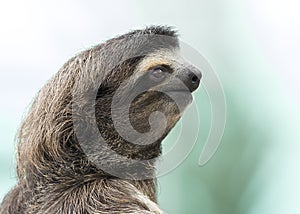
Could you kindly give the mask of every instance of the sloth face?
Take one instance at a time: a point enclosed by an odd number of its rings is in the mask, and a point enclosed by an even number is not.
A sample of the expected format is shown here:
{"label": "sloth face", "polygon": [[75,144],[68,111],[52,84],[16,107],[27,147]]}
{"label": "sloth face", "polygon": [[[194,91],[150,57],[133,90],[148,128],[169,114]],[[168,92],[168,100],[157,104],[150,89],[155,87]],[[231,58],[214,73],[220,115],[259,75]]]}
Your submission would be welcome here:
{"label": "sloth face", "polygon": [[[192,101],[192,92],[196,90],[200,84],[201,74],[199,70],[184,60],[179,54],[177,50],[160,50],[139,59],[132,59],[125,62],[113,71],[106,82],[98,92],[98,104],[96,108],[96,118],[103,118],[104,114],[109,117],[112,124],[109,127],[114,129],[115,139],[120,137],[127,140],[128,142],[148,145],[162,140],[168,133],[180,118],[184,110]],[[109,128],[103,126],[99,120],[100,131]],[[124,67],[128,70],[124,76]],[[111,79],[118,80],[112,83]]]}
{"label": "sloth face", "polygon": [[[167,134],[180,118],[184,110],[192,101],[192,92],[196,90],[200,84],[201,74],[199,70],[193,66],[189,64],[181,57],[177,51],[163,50],[152,54],[141,61],[134,72],[137,76],[133,76],[134,82],[129,93],[135,97],[130,104],[129,118],[133,128],[142,133],[148,133],[151,129],[151,117],[153,121],[153,126],[157,126],[163,128],[162,123],[166,122],[165,133],[163,134]],[[157,118],[153,117],[156,113]]]}

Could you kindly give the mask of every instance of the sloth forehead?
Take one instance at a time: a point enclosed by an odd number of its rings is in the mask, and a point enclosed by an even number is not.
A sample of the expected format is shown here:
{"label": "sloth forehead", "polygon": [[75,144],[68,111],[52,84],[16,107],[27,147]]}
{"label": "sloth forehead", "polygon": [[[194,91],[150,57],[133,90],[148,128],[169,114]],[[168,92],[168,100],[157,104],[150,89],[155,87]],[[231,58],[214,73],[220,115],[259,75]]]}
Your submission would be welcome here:
{"label": "sloth forehead", "polygon": [[184,64],[184,60],[180,53],[179,49],[160,49],[160,50],[153,52],[145,56],[137,66],[136,69],[136,71],[146,71],[153,67],[160,65],[167,65],[174,68],[175,67],[176,67],[180,64]]}

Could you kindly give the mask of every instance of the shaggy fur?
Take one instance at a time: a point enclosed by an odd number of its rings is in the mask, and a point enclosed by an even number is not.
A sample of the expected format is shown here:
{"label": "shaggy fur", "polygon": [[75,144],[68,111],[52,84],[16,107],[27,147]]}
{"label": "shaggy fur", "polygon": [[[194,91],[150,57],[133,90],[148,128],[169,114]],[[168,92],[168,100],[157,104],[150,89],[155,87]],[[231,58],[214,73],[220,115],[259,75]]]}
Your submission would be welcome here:
{"label": "shaggy fur", "polygon": [[[146,70],[157,64],[168,64],[174,71],[179,72],[186,68],[181,64],[175,65],[176,59],[166,58],[164,52],[173,53],[179,48],[175,32],[167,27],[152,27],[142,30],[137,30],[115,38],[81,53],[69,60],[53,78],[40,90],[20,128],[18,139],[18,159],[17,166],[18,184],[7,195],[1,203],[0,214],[58,214],[79,213],[77,214],[96,213],[162,213],[156,202],[155,160],[161,153],[161,142],[180,118],[181,114],[176,105],[167,95],[153,91],[145,92],[134,99],[130,107],[130,121],[134,129],[141,133],[145,133],[150,130],[149,117],[152,111],[162,111],[166,116],[167,122],[165,131],[161,137],[151,144],[147,145],[139,145],[126,141],[115,129],[111,110],[112,100],[118,88],[123,87],[121,97],[130,97],[131,89],[136,88],[145,76]],[[110,156],[108,150],[99,150],[97,144],[92,144],[89,137],[98,131],[106,142],[109,149],[129,159],[136,160],[144,160],[143,164],[137,165]],[[87,129],[88,136],[83,140],[87,143],[87,150],[83,150],[75,131],[74,118],[79,118],[83,124],[90,128],[90,118],[88,112],[95,115],[97,127]],[[118,166],[124,169],[124,177],[116,176],[102,169],[101,164],[108,169]],[[86,99],[86,91],[96,91],[93,105]],[[75,105],[74,96],[79,100],[79,111],[74,112]],[[130,80],[128,88],[121,85],[125,80]],[[158,85],[150,85],[146,87],[152,89]],[[140,175],[145,179],[137,179]]]}

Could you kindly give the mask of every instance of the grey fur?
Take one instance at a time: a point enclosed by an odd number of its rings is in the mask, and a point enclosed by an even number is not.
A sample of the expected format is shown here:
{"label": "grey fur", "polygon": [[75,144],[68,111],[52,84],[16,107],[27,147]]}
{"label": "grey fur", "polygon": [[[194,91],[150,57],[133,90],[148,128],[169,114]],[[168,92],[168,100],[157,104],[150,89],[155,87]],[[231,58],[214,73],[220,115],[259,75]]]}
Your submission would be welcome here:
{"label": "grey fur", "polygon": [[[167,116],[167,127],[162,137],[148,146],[136,145],[128,142],[118,135],[111,120],[111,104],[114,93],[124,80],[132,77],[131,86],[142,76],[146,58],[152,54],[152,63],[156,58],[159,64],[164,54],[159,54],[167,50],[172,54],[179,48],[176,33],[168,27],[157,26],[131,32],[115,38],[81,53],[69,60],[51,80],[40,90],[32,104],[30,109],[21,126],[18,137],[18,160],[17,165],[18,183],[5,197],[0,208],[0,214],[25,214],[102,213],[163,213],[157,205],[156,193],[155,160],[161,153],[161,142],[175,124],[180,119],[181,113],[173,102],[165,96],[151,92],[145,94],[134,101],[130,115],[134,128],[141,132],[149,131],[148,118],[153,109],[163,111]],[[76,116],[84,123],[89,124],[90,118],[74,114],[74,93],[84,101],[85,91],[97,91],[95,106],[82,105],[81,110],[88,112],[95,107],[97,126],[96,130],[87,129],[87,133],[95,131],[100,132],[107,142],[109,148],[121,155],[133,160],[147,160],[140,166],[132,165],[122,162],[115,158],[107,157],[108,151],[103,150],[95,152],[97,148],[97,144],[88,145],[88,152],[94,157],[93,162],[81,147],[75,132],[73,120]],[[97,160],[109,167],[120,165],[126,169],[125,174],[131,175],[134,179],[126,178],[119,178],[108,173],[96,164]],[[134,177],[135,173],[150,175],[148,179],[141,180]],[[176,56],[173,60],[169,58],[170,66],[176,62]],[[179,73],[181,68],[178,63],[176,67]]]}

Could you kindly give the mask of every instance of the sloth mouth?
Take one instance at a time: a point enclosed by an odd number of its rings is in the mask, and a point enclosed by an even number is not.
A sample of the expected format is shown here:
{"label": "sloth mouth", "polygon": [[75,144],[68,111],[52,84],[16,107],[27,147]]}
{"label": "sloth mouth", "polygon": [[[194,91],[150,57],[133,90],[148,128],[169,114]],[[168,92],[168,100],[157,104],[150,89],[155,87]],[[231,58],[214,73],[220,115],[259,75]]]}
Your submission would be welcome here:
{"label": "sloth mouth", "polygon": [[186,90],[178,89],[174,89],[176,90],[172,90],[164,91],[165,92],[169,92],[167,93],[171,92],[170,93],[174,92],[181,93],[190,94],[192,93]]}
{"label": "sloth mouth", "polygon": [[178,104],[188,105],[189,104],[193,101],[193,97],[191,92],[185,89],[171,89],[169,90],[164,90],[163,92],[172,99],[175,103],[179,102]]}
{"label": "sloth mouth", "polygon": [[192,93],[189,91],[185,89],[170,89],[168,90],[164,90],[163,92],[167,94],[170,93],[176,93],[188,95],[192,96]]}

